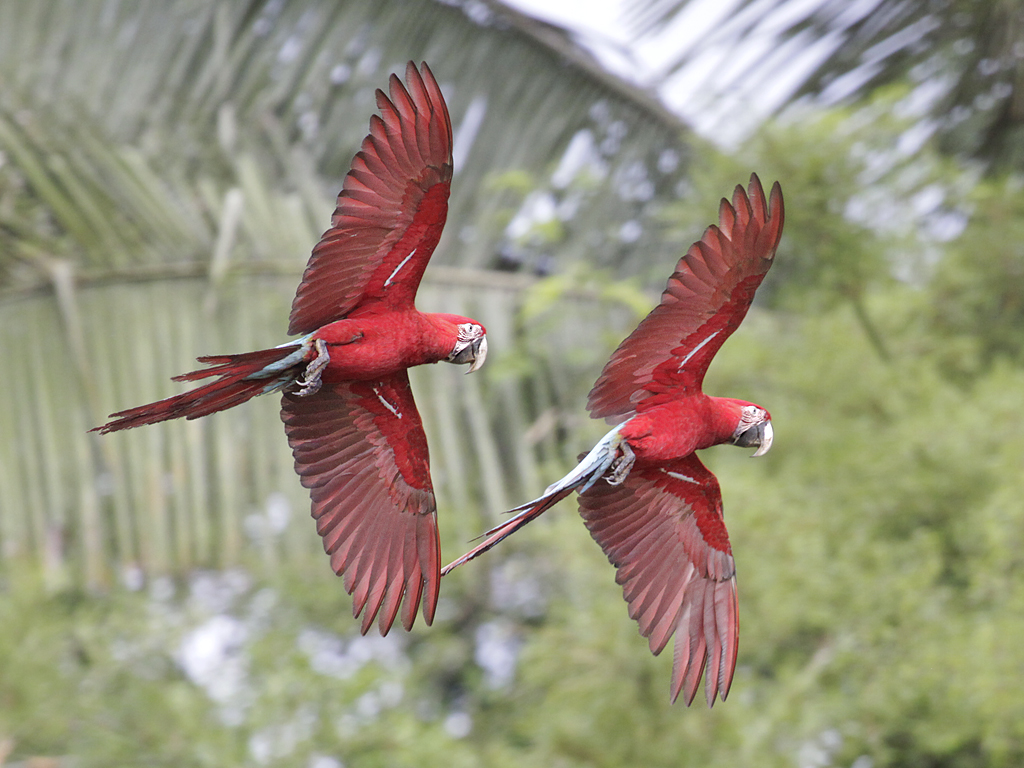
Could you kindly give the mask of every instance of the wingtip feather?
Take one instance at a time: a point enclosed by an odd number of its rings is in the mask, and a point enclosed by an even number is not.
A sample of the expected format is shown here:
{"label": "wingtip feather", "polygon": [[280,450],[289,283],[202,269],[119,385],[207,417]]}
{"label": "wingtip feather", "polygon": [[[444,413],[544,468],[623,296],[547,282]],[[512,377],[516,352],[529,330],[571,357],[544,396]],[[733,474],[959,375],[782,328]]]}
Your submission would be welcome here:
{"label": "wingtip feather", "polygon": [[435,514],[430,514],[430,521],[420,520],[420,532],[416,539],[420,546],[420,560],[425,570],[423,577],[424,586],[423,593],[422,610],[425,622],[428,626],[432,625],[439,596],[441,574],[440,559],[440,546],[439,537]]}

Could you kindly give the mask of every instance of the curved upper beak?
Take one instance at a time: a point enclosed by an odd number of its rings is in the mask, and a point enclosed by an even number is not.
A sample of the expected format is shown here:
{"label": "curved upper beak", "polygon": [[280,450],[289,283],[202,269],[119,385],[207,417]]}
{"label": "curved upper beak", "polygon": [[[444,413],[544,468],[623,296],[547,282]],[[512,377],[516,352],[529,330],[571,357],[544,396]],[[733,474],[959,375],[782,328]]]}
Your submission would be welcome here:
{"label": "curved upper beak", "polygon": [[758,457],[768,452],[772,446],[773,438],[773,429],[770,421],[766,421],[756,427],[759,432],[759,446],[752,457]]}
{"label": "curved upper beak", "polygon": [[466,373],[471,373],[482,367],[486,359],[487,353],[487,340],[485,335],[479,339],[471,343],[468,349],[470,353],[468,360],[471,364]]}
{"label": "curved upper beak", "polygon": [[733,441],[735,445],[742,447],[749,447],[758,446],[752,457],[760,456],[768,452],[772,445],[773,439],[773,429],[770,421],[765,421],[752,426],[742,433]]}

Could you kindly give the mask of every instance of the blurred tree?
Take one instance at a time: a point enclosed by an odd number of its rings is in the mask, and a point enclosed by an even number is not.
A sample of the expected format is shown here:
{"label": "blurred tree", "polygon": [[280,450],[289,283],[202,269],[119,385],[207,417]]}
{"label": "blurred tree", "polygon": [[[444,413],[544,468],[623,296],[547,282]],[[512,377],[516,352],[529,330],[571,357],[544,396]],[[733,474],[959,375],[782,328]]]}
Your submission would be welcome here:
{"label": "blurred tree", "polygon": [[943,234],[940,225],[947,219],[959,219],[968,205],[963,193],[971,178],[954,162],[939,155],[932,146],[908,149],[899,142],[911,122],[895,108],[906,90],[888,87],[859,107],[837,107],[827,110],[799,109],[767,124],[739,148],[729,153],[714,152],[710,146],[696,156],[686,198],[665,206],[665,220],[677,224],[666,234],[681,250],[698,237],[707,219],[697,212],[706,210],[753,167],[763,179],[784,179],[787,202],[786,254],[770,271],[756,299],[760,305],[793,312],[817,312],[843,303],[851,307],[878,357],[889,360],[888,343],[868,309],[868,297],[874,290],[890,288],[896,280],[920,285],[930,279]]}
{"label": "blurred tree", "polygon": [[935,133],[943,151],[984,162],[991,169],[1024,167],[1024,8],[1019,3],[982,0],[941,0],[934,2],[814,0],[808,3],[791,0],[742,0],[724,5],[700,0],[633,0],[628,4],[633,28],[639,36],[694,24],[709,14],[719,19],[709,34],[687,36],[688,43],[665,68],[701,82],[692,88],[707,106],[727,96],[734,108],[746,110],[750,101],[773,110],[807,95],[825,104],[870,98],[876,87],[906,82],[913,86],[904,106],[918,117],[921,134]]}
{"label": "blurred tree", "polygon": [[938,354],[942,355],[948,370],[962,376],[976,373],[978,368],[990,366],[996,358],[1005,357],[1019,364],[1024,360],[1024,347],[1021,343],[1021,330],[1024,326],[1024,193],[1019,177],[999,177],[980,182],[969,197],[972,213],[961,235],[950,243],[943,258],[938,264],[932,287],[934,299],[928,314],[937,332]]}

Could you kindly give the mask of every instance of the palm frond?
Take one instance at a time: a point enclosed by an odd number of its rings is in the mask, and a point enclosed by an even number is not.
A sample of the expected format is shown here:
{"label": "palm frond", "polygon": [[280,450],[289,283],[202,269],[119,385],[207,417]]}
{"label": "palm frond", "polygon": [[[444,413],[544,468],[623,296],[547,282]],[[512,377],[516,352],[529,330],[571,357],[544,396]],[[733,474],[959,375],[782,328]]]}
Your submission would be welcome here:
{"label": "palm frond", "polygon": [[1017,105],[1023,84],[1019,63],[1024,40],[1024,11],[1015,3],[982,3],[965,0],[943,3],[917,3],[900,0],[867,0],[855,3],[820,0],[810,3],[787,0],[738,0],[730,6],[694,0],[634,0],[629,5],[629,20],[638,37],[663,36],[685,23],[691,26],[699,18],[716,20],[700,35],[689,35],[663,73],[668,81],[687,82],[687,92],[694,94],[689,113],[716,112],[720,123],[736,119],[754,102],[765,115],[803,97],[812,96],[827,104],[864,98],[883,84],[904,84],[912,91],[904,108],[921,118],[920,131],[937,134],[945,151],[982,160],[991,167],[1020,166],[1024,159],[1017,137],[1024,119]]}

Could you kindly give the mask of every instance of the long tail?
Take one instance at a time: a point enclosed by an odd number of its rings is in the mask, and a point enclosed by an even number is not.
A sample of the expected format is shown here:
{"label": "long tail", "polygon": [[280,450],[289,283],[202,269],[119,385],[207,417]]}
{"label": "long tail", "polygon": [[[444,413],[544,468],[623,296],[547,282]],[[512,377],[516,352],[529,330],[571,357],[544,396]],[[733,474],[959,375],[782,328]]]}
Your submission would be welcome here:
{"label": "long tail", "polygon": [[212,377],[217,379],[187,392],[152,403],[111,414],[111,421],[92,430],[106,433],[182,417],[193,419],[232,407],[261,394],[281,389],[301,375],[307,358],[314,354],[306,340],[302,339],[279,347],[240,354],[199,357],[197,361],[213,366],[174,377],[174,381],[195,381]]}
{"label": "long tail", "polygon": [[525,525],[571,493],[576,486],[572,486],[557,493],[547,494],[523,506],[514,508],[510,512],[521,510],[519,513],[483,534],[486,538],[478,545],[446,566],[441,571],[441,576],[446,575],[455,568],[485,552]]}
{"label": "long tail", "polygon": [[548,487],[541,497],[508,511],[519,513],[481,535],[484,540],[472,549],[443,568],[440,575],[446,575],[455,568],[487,551],[578,489],[582,493],[591,487],[623,452],[631,453],[619,433],[621,425],[610,430],[573,470],[560,480]]}

